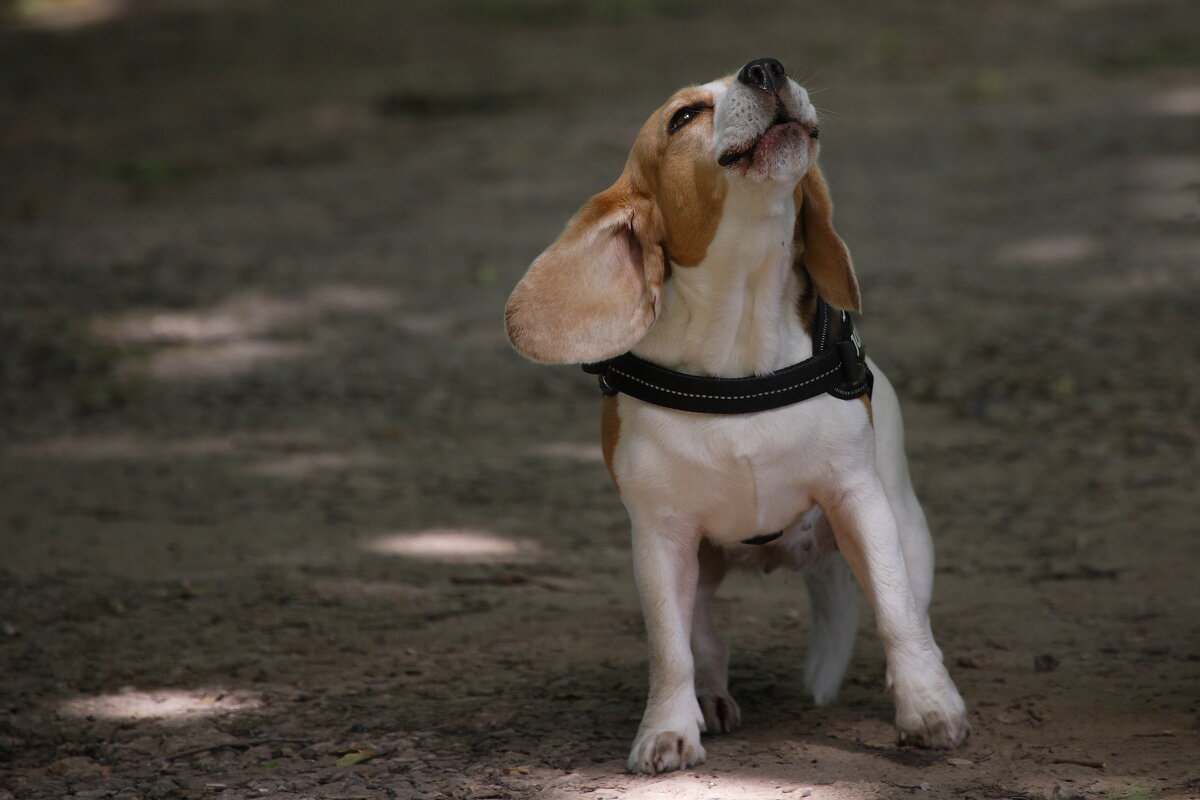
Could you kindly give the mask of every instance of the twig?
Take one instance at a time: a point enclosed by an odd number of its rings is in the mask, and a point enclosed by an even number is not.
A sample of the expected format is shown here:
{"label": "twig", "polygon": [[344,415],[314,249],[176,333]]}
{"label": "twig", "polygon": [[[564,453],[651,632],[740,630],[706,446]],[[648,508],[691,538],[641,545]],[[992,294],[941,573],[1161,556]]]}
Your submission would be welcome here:
{"label": "twig", "polygon": [[311,740],[290,738],[269,737],[260,739],[231,741],[218,744],[192,748],[163,756],[155,761],[164,763],[182,758],[226,748],[248,748],[270,743],[282,743],[309,744]]}

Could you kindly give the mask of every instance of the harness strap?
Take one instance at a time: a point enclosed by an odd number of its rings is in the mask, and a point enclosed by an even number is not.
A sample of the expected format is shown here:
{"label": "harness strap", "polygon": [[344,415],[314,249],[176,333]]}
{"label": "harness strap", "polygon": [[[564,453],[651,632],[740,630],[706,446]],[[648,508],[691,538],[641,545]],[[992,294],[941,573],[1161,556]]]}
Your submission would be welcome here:
{"label": "harness strap", "polygon": [[866,364],[865,353],[848,314],[842,311],[837,319],[837,331],[832,330],[832,309],[818,296],[818,327],[813,357],[767,375],[736,378],[703,377],[670,370],[629,353],[602,362],[582,365],[585,372],[598,375],[601,391],[607,395],[623,393],[649,403],[678,410],[712,414],[743,414],[775,409],[826,394],[845,400],[872,394],[873,376]]}

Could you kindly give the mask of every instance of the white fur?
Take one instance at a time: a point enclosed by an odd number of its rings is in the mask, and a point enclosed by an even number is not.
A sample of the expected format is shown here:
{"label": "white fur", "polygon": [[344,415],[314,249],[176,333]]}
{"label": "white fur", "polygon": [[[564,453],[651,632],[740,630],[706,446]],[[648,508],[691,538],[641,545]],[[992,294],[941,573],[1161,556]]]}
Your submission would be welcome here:
{"label": "white fur", "polygon": [[[791,188],[783,184],[760,184],[735,180],[729,187],[723,214],[704,261],[697,267],[673,270],[672,279],[665,284],[659,318],[632,351],[639,356],[677,370],[721,377],[739,377],[751,374],[764,374],[811,356],[812,348],[793,306],[784,305],[787,297],[795,298],[799,290],[798,277],[790,267],[792,227],[797,214]],[[789,261],[789,269],[779,270],[781,261]]]}
{"label": "white fur", "polygon": [[[714,158],[725,152],[742,150],[760,138],[780,113],[797,121],[808,130],[815,128],[817,121],[816,112],[805,89],[788,78],[786,89],[764,103],[764,94],[735,81],[714,101],[714,127],[713,148]],[[793,186],[807,169],[807,162],[795,158],[785,149],[769,162],[761,162],[753,168],[743,170],[743,177],[756,182],[771,180],[782,184],[790,180]]]}

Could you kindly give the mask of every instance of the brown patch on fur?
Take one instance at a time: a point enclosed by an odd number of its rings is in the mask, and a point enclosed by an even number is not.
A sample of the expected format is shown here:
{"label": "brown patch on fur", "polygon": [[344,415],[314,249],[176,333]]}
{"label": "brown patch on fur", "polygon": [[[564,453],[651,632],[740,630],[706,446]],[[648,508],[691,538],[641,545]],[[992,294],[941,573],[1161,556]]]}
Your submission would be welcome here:
{"label": "brown patch on fur", "polygon": [[665,229],[664,245],[672,260],[680,266],[695,266],[703,260],[722,216],[727,184],[721,167],[711,158],[704,158],[710,143],[713,120],[711,112],[705,112],[672,135],[667,132],[671,118],[680,108],[696,104],[712,104],[711,94],[695,86],[679,91],[650,117],[636,139],[626,170],[655,201]]}
{"label": "brown patch on fur", "polygon": [[848,248],[832,226],[833,207],[828,187],[818,166],[814,163],[795,190],[794,197],[798,211],[794,235],[796,256],[803,264],[821,296],[833,307],[844,310],[861,311],[859,288]]}
{"label": "brown patch on fur", "polygon": [[863,403],[867,411],[869,424],[873,425],[873,408],[870,397],[863,393],[859,398]]}
{"label": "brown patch on fur", "polygon": [[614,486],[620,491],[619,483],[613,467],[613,455],[620,438],[620,420],[617,395],[607,395],[602,399],[601,412],[601,440],[603,457]]}

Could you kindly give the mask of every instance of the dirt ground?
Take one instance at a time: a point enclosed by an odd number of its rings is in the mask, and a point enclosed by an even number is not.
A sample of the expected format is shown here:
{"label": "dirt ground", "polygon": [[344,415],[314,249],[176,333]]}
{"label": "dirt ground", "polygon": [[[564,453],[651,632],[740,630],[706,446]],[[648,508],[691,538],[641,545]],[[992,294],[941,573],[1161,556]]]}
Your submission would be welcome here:
{"label": "dirt ground", "polygon": [[[1116,1],[726,4],[674,0],[269,1],[144,1],[85,25],[0,31],[0,798],[536,798],[569,799],[1173,798],[1200,797],[1200,589],[1197,585],[1200,445],[1200,6],[1193,2]],[[799,686],[808,615],[798,576],[735,577],[722,589],[716,614],[733,648],[732,688],[745,714],[741,731],[707,739],[708,762],[684,773],[645,779],[622,772],[644,699],[647,660],[629,562],[625,514],[600,462],[595,381],[573,368],[534,367],[509,351],[499,320],[506,293],[576,207],[615,178],[641,119],[678,85],[708,80],[764,54],[777,57],[818,94],[824,163],[865,292],[864,338],[905,402],[911,464],[939,549],[933,625],[972,715],[973,738],[953,753],[896,747],[881,650],[868,615],[840,703],[816,710]]]}

